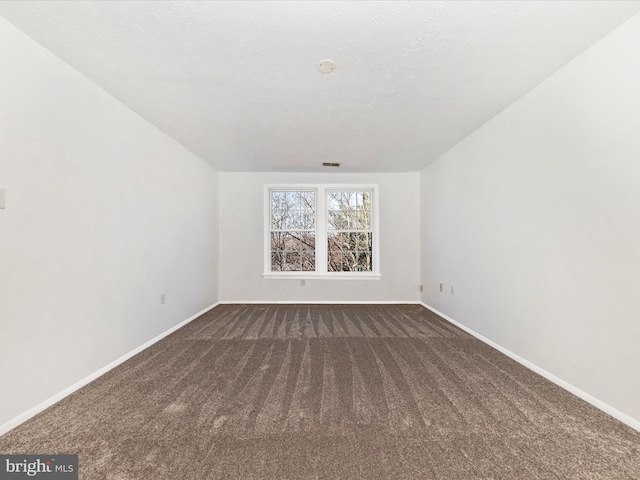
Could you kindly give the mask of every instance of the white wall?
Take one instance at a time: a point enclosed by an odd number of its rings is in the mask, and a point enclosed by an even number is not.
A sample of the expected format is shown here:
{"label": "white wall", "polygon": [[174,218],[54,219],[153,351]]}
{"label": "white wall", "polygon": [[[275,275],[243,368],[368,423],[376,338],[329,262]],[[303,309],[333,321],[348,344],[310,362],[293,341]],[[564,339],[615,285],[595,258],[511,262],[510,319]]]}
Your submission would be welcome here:
{"label": "white wall", "polygon": [[[0,212],[0,424],[1,425],[217,301],[217,172],[125,107],[80,74],[0,18],[0,188],[6,189],[6,208]],[[165,305],[159,303],[161,292],[167,295]]]}
{"label": "white wall", "polygon": [[[423,301],[479,333],[634,419],[640,420],[640,126],[640,16],[634,17],[426,168],[421,174],[422,278],[425,285]],[[445,283],[445,293],[438,293],[438,283]],[[449,285],[455,285],[454,296],[449,293]]]}
{"label": "white wall", "polygon": [[[221,280],[220,299],[226,301],[394,301],[415,302],[419,300],[419,172],[409,173],[349,174],[257,173],[220,173],[220,246],[221,250],[220,269]],[[306,280],[306,286],[300,286],[300,280],[263,279],[264,239],[264,208],[263,193],[265,184],[284,184],[288,183],[359,183],[379,185],[380,237],[380,265],[382,278],[378,280]]]}

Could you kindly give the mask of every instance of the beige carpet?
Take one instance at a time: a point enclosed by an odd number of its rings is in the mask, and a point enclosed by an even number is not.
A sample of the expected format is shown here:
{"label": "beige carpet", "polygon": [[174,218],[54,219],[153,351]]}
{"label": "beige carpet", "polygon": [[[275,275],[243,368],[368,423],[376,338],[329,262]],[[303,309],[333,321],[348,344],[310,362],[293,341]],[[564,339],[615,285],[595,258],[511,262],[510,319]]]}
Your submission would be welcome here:
{"label": "beige carpet", "polygon": [[0,453],[79,453],[80,478],[117,480],[200,479],[510,479],[640,479],[640,434],[535,374],[418,305],[323,305],[221,305],[1,438]]}

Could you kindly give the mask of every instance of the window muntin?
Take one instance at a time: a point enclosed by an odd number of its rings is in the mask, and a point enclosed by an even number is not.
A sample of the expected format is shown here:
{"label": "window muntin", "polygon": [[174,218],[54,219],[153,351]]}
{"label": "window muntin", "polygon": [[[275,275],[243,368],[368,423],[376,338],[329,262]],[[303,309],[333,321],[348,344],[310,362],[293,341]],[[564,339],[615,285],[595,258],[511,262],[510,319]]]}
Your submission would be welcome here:
{"label": "window muntin", "polygon": [[265,239],[264,276],[269,278],[366,279],[380,279],[378,236],[378,198],[376,185],[344,184],[324,185],[265,185]]}
{"label": "window muntin", "polygon": [[316,270],[315,246],[316,236],[316,208],[315,204],[316,192],[312,190],[300,190],[296,191],[282,190],[270,190],[270,246],[271,272],[286,271],[311,272]]}

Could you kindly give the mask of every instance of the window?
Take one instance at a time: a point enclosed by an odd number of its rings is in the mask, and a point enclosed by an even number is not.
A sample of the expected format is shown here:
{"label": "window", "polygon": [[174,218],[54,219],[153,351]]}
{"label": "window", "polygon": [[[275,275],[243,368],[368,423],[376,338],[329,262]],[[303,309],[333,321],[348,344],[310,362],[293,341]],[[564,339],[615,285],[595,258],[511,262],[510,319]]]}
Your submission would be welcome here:
{"label": "window", "polygon": [[292,186],[265,186],[265,277],[281,278],[379,278],[377,227],[377,186],[351,185],[314,185]]}
{"label": "window", "polygon": [[370,191],[340,191],[328,190],[327,195],[327,231],[328,249],[327,270],[331,272],[350,271],[372,271],[372,242],[373,238],[371,220],[372,204],[372,195]]}
{"label": "window", "polygon": [[315,209],[315,191],[281,191],[271,190],[270,241],[271,271],[315,271],[316,260],[315,255],[316,224]]}

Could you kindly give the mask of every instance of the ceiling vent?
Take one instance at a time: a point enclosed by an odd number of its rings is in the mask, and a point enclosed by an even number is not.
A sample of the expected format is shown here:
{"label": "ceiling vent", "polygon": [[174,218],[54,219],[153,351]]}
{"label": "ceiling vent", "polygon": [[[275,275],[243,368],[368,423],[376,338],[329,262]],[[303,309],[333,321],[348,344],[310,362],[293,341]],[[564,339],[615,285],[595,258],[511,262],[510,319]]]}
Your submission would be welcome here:
{"label": "ceiling vent", "polygon": [[335,163],[325,162],[321,165],[323,165],[323,167],[340,167],[340,163]]}

